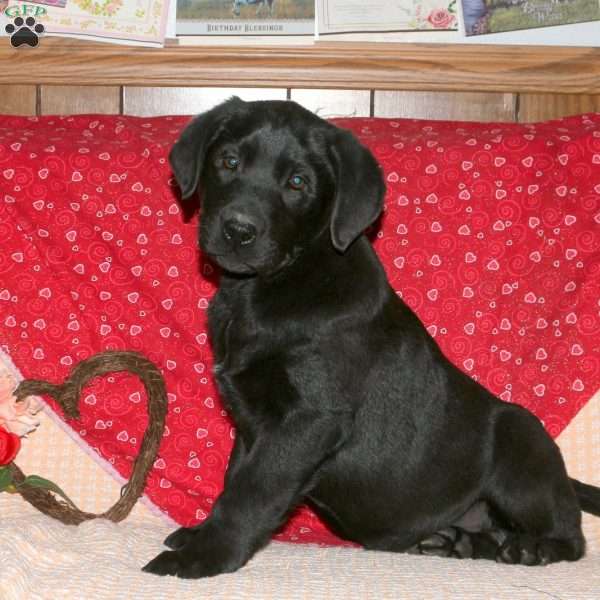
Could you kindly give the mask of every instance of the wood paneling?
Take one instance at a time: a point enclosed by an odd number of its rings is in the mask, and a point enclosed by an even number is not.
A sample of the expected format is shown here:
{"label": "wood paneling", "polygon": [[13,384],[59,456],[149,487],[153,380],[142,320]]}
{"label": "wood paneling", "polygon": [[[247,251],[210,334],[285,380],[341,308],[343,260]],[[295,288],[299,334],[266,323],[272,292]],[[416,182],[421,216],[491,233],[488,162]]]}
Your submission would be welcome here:
{"label": "wood paneling", "polygon": [[291,99],[295,101],[324,118],[337,117],[370,116],[370,102],[371,92],[368,90],[342,90],[320,89],[291,89]]}
{"label": "wood paneling", "polygon": [[[325,118],[340,116],[369,116],[372,109],[375,116],[386,117],[464,120],[533,122],[588,112],[600,111],[600,94],[502,94],[470,92],[371,91],[367,90],[292,89],[290,93],[292,99]],[[119,86],[41,86],[39,90],[39,108],[36,85],[0,85],[0,113],[9,114],[35,115],[38,108],[41,114],[67,114],[96,113],[117,114],[121,108],[121,92]],[[248,100],[286,98],[287,90],[283,88],[187,88],[125,87],[123,91],[123,107],[125,114],[148,116],[167,114],[198,114],[234,94]]]}
{"label": "wood paneling", "polygon": [[164,48],[127,47],[63,38],[47,38],[41,52],[24,52],[5,44],[0,46],[0,63],[19,67],[0,70],[0,83],[43,84],[178,86],[219,86],[362,89],[519,92],[600,93],[600,48],[429,44],[322,42],[307,46],[267,46],[263,47],[217,46],[168,46]]}
{"label": "wood paneling", "polygon": [[7,114],[32,116],[36,114],[36,85],[0,85],[0,113]]}
{"label": "wood paneling", "polygon": [[470,92],[406,92],[376,91],[374,101],[374,116],[383,117],[438,119],[476,121],[515,121],[516,95],[506,93],[502,94]]}
{"label": "wood paneling", "polygon": [[583,94],[579,95],[567,94],[520,94],[519,99],[518,121],[523,122],[529,122],[538,121],[591,112],[600,111],[600,94],[596,95],[589,95]]}
{"label": "wood paneling", "polygon": [[288,91],[284,88],[208,88],[124,87],[123,92],[123,110],[125,114],[144,116],[187,114],[191,115],[201,112],[234,95],[246,100],[279,99],[285,99]]}
{"label": "wood paneling", "polygon": [[120,86],[41,86],[40,93],[40,114],[81,114],[85,113],[118,114],[120,110]]}

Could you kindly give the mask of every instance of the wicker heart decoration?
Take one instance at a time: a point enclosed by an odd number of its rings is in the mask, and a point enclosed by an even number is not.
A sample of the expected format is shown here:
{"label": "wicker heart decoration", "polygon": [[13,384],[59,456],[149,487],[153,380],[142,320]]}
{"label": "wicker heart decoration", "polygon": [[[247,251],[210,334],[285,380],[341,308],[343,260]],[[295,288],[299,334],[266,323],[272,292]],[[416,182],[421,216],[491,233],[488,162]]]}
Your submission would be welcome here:
{"label": "wicker heart decoration", "polygon": [[[135,374],[142,382],[145,388],[148,400],[148,425],[142,441],[139,453],[134,462],[131,478],[124,487],[118,501],[101,515],[82,511],[71,502],[67,502],[57,499],[53,492],[63,495],[57,486],[49,487],[46,481],[36,477],[27,477],[13,461],[9,467],[16,491],[22,495],[24,499],[44,513],[66,524],[79,524],[83,521],[99,517],[106,518],[114,522],[122,521],[129,513],[143,492],[147,476],[155,460],[164,429],[167,406],[167,398],[164,380],[161,373],[154,364],[139,353],[120,351],[105,351],[82,361],[73,369],[70,375],[60,386],[44,381],[29,379],[22,381],[15,392],[18,401],[28,396],[46,394],[52,396],[62,408],[68,417],[79,418],[79,399],[81,391],[90,379],[110,373],[125,371]],[[39,481],[44,482],[42,486],[38,485]]]}

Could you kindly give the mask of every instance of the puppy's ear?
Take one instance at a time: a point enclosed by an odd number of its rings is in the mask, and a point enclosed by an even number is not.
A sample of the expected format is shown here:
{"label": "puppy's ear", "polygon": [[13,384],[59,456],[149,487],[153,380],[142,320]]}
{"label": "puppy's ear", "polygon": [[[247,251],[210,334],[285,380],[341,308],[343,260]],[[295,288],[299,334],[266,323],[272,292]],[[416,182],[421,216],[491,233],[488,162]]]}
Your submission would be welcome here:
{"label": "puppy's ear", "polygon": [[343,253],[360,234],[377,219],[383,207],[385,187],[380,167],[372,154],[349,132],[339,131],[332,148],[336,173],[336,187],[330,229],[333,246],[339,251]]}
{"label": "puppy's ear", "polygon": [[187,200],[195,191],[199,182],[208,149],[222,129],[228,117],[241,108],[245,103],[237,97],[234,97],[199,115],[184,129],[180,137],[171,150],[169,156],[170,165],[182,193],[182,198]]}

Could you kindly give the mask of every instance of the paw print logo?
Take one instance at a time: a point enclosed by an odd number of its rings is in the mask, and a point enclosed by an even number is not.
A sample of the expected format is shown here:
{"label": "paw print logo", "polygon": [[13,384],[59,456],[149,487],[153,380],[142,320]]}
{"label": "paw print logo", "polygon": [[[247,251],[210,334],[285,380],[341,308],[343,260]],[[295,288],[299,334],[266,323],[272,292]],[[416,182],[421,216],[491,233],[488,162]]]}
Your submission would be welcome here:
{"label": "paw print logo", "polygon": [[36,24],[34,17],[29,17],[25,20],[21,17],[16,17],[12,24],[7,24],[5,27],[5,31],[11,36],[10,40],[13,47],[18,47],[25,44],[34,47],[38,45],[40,35],[44,33],[45,29],[42,24]]}

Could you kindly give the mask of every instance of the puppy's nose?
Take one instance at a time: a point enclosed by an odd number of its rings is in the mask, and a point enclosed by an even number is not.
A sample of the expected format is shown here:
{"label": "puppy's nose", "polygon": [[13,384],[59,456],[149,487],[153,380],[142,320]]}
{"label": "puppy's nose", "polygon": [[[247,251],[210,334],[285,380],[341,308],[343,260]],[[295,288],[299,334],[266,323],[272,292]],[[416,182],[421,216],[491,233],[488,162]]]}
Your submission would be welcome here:
{"label": "puppy's nose", "polygon": [[235,245],[244,246],[250,245],[255,241],[257,234],[257,229],[255,224],[247,217],[238,213],[237,215],[231,216],[224,221],[222,226],[223,236],[231,243]]}

